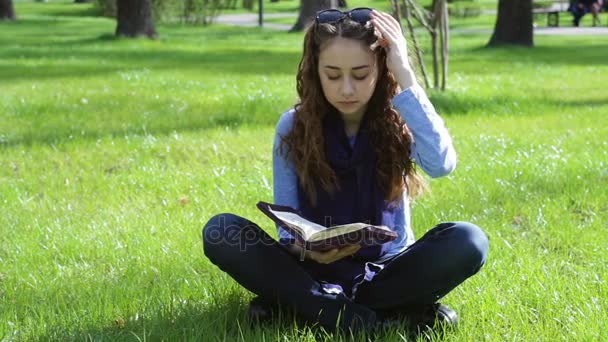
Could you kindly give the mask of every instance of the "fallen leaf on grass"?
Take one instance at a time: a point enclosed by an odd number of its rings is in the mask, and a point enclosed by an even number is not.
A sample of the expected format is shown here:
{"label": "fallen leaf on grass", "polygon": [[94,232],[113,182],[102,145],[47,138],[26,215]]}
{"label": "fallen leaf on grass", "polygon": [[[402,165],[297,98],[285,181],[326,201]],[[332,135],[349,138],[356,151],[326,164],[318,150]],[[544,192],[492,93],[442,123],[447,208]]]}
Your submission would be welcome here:
{"label": "fallen leaf on grass", "polygon": [[179,198],[179,204],[183,206],[184,206],[189,203],[190,200],[189,199],[187,196],[184,195]]}
{"label": "fallen leaf on grass", "polygon": [[119,318],[114,319],[113,324],[114,322],[114,325],[120,328],[124,328],[125,326],[125,320],[121,317],[117,317]]}

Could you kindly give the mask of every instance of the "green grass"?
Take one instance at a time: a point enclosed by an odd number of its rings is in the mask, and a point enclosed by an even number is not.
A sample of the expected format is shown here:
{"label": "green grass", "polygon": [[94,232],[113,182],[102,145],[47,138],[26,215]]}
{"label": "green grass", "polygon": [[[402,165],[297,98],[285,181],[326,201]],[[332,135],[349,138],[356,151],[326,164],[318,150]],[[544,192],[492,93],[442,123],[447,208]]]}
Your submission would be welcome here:
{"label": "green grass", "polygon": [[[87,15],[87,8],[65,2],[43,3],[16,2],[18,22],[0,22],[0,260],[0,340],[171,340],[240,341],[314,340],[311,331],[294,328],[290,322],[262,327],[249,327],[243,313],[251,295],[203,257],[200,229],[213,214],[229,211],[250,218],[272,233],[271,223],[254,207],[257,200],[272,200],[271,146],[275,121],[295,100],[294,78],[303,35],[251,28],[158,25],[159,41],[113,39],[114,21]],[[449,176],[431,181],[432,191],[413,204],[413,222],[417,236],[442,220],[471,220],[485,229],[491,240],[489,259],[482,271],[441,300],[459,312],[462,324],[442,339],[450,341],[598,341],[608,339],[606,327],[608,262],[608,103],[606,92],[608,41],[605,36],[536,36],[536,48],[484,49],[490,34],[452,34],[448,92],[429,92],[452,134],[459,157],[459,167]],[[383,336],[383,340],[400,342],[403,331],[397,328]]]}

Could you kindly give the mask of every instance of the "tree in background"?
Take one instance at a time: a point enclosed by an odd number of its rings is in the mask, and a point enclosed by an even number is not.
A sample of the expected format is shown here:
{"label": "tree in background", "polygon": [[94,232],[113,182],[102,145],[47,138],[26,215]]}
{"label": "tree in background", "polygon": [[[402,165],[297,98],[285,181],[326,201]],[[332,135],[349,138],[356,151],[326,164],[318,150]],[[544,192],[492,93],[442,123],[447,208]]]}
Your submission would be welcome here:
{"label": "tree in background", "polygon": [[115,18],[117,17],[116,12],[117,14],[116,7],[116,1],[114,0],[94,0],[94,3],[100,14],[104,16],[109,17]]}
{"label": "tree in background", "polygon": [[510,44],[528,46],[532,47],[534,45],[533,40],[532,0],[499,0],[498,7],[497,20],[495,26],[494,32],[487,46],[496,46]]}
{"label": "tree in background", "polygon": [[[213,23],[213,22],[221,12],[222,9],[229,8],[235,4],[235,2],[228,0],[181,0],[182,5],[179,15],[181,22],[188,23],[208,25]],[[161,1],[156,0],[155,5]],[[166,9],[165,8],[164,12],[171,12]]]}
{"label": "tree in background", "polygon": [[242,0],[242,7],[249,10],[253,10],[254,6],[256,2],[255,0]]}
{"label": "tree in background", "polygon": [[16,19],[16,18],[13,5],[12,0],[0,0],[0,20],[12,20]]}
{"label": "tree in background", "polygon": [[291,32],[303,30],[307,25],[313,21],[317,12],[324,9],[335,8],[337,7],[337,0],[300,0],[300,9],[298,19],[294,26],[290,30]]}
{"label": "tree in background", "polygon": [[116,36],[120,36],[135,37],[144,35],[150,38],[154,38],[157,36],[152,15],[152,8],[150,0],[117,0],[117,19]]}

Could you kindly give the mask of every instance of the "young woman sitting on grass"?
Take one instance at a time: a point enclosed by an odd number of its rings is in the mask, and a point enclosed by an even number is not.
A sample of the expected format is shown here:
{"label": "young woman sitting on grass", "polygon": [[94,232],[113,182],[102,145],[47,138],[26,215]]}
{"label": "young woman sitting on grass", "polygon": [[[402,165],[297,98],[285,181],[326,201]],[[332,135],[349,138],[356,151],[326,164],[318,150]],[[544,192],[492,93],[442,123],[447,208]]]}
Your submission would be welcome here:
{"label": "young woman sitting on grass", "polygon": [[423,189],[423,180],[416,170],[415,164],[432,177],[444,176],[455,168],[456,157],[448,131],[416,79],[408,60],[407,46],[398,22],[388,14],[364,7],[345,12],[333,9],[320,12],[305,34],[303,54],[297,76],[297,86],[300,102],[280,117],[276,129],[273,159],[274,203],[296,208],[307,218],[322,225],[361,222],[387,226],[398,233],[397,239],[379,246],[361,248],[357,244],[324,252],[306,251],[304,261],[299,258],[302,247],[284,228],[278,226],[279,242],[275,241],[254,222],[230,213],[219,214],[210,219],[203,230],[204,251],[208,258],[243,286],[258,296],[250,304],[250,315],[259,317],[272,314],[277,306],[291,309],[304,321],[317,323],[328,330],[371,329],[395,321],[407,323],[413,328],[441,323],[451,325],[457,322],[456,313],[438,300],[479,270],[485,261],[488,247],[487,236],[476,225],[466,222],[446,222],[438,224],[416,241],[410,225],[409,198]]}

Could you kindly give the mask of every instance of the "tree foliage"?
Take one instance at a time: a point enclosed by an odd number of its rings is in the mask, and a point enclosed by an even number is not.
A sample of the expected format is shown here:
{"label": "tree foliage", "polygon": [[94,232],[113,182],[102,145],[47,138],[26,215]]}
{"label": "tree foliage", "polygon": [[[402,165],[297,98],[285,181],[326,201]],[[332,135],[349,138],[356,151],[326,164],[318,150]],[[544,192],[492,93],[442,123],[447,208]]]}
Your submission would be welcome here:
{"label": "tree foliage", "polygon": [[[150,0],[152,7],[152,13],[155,20],[159,21],[176,22],[174,21],[201,24],[211,24],[223,8],[232,8],[237,2],[233,0]],[[96,4],[103,16],[115,17],[117,12],[116,0],[96,0]]]}

